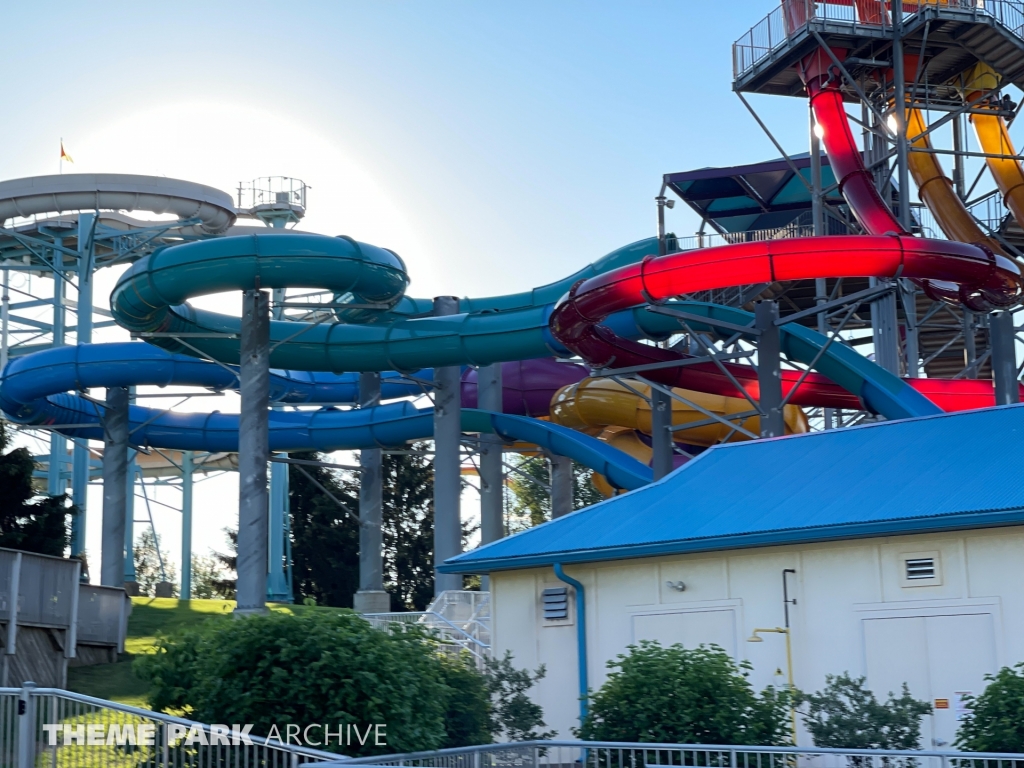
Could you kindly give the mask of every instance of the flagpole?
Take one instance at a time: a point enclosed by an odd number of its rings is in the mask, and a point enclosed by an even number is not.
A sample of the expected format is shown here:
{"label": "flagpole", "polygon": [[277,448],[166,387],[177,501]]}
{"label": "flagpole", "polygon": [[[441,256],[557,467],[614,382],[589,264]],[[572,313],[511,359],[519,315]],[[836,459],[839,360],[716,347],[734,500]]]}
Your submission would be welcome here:
{"label": "flagpole", "polygon": [[61,154],[59,160],[59,174],[62,175],[63,165],[63,140],[61,136],[60,140],[61,148]]}

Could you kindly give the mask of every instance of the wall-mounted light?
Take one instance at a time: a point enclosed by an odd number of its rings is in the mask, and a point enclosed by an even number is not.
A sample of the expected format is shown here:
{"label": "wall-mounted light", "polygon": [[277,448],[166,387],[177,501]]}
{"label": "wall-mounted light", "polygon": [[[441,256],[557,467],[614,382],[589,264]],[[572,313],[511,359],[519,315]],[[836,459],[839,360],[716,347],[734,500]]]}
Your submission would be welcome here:
{"label": "wall-mounted light", "polygon": [[667,587],[676,591],[681,592],[686,591],[686,584],[682,581],[667,581],[666,584]]}

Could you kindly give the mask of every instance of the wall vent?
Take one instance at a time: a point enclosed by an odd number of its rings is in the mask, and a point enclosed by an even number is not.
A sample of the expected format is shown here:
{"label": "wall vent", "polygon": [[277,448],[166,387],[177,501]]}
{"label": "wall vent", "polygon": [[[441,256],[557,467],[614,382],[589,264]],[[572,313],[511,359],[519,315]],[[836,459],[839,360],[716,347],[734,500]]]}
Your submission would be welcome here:
{"label": "wall vent", "polygon": [[928,579],[934,579],[936,576],[936,566],[935,559],[931,557],[921,557],[917,558],[909,558],[905,560],[905,578],[909,581],[914,581]]}
{"label": "wall vent", "polygon": [[568,587],[554,587],[552,588],[545,588],[542,593],[543,615],[545,621],[553,621],[566,620],[568,617]]}

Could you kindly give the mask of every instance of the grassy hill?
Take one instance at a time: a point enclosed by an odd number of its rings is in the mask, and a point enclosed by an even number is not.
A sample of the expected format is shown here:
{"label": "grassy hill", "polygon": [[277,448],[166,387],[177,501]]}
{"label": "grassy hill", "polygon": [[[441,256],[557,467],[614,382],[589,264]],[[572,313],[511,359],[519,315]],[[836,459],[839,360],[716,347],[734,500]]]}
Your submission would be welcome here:
{"label": "grassy hill", "polygon": [[[73,691],[134,706],[145,707],[148,684],[132,673],[132,662],[136,656],[154,652],[156,637],[205,620],[229,620],[235,605],[234,601],[218,600],[200,600],[182,601],[177,599],[141,597],[132,599],[132,611],[128,623],[125,652],[115,664],[73,668],[68,670],[68,688]],[[271,610],[293,613],[314,610],[335,610],[308,606],[272,605]]]}

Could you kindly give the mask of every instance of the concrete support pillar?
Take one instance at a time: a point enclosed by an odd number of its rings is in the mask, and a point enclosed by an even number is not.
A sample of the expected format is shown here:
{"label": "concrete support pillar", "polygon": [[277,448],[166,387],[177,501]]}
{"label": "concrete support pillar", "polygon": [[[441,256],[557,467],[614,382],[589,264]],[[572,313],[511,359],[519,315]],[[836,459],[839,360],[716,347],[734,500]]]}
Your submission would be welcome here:
{"label": "concrete support pillar", "polygon": [[550,456],[551,515],[553,519],[569,514],[573,511],[573,470],[571,458],[560,456]]}
{"label": "concrete support pillar", "polygon": [[268,413],[269,387],[269,297],[267,292],[251,289],[244,293],[240,345],[240,383],[241,405],[239,437],[239,515],[236,613],[242,614],[266,611],[266,595],[268,552],[269,503],[267,466],[269,457]]}
{"label": "concrete support pillar", "polygon": [[1007,311],[990,314],[990,332],[992,352],[992,364],[996,405],[1006,405],[1020,402],[1015,345],[1015,332],[1012,312]]}
{"label": "concrete support pillar", "polygon": [[[461,522],[460,507],[461,485],[461,372],[458,366],[434,368],[434,440],[435,448],[434,471],[434,536],[435,596],[446,590],[458,590],[462,588],[462,576],[457,574],[440,574],[435,567],[461,552]],[[434,299],[433,314],[437,316],[457,315],[459,302],[456,297],[443,296]]]}
{"label": "concrete support pillar", "polygon": [[[480,434],[481,526],[481,544],[487,544],[504,537],[504,492],[503,443],[499,436],[492,434]],[[503,408],[503,389],[501,364],[494,364],[478,369],[478,405],[482,410],[501,413]]]}
{"label": "concrete support pillar", "polygon": [[[360,450],[359,533],[359,589],[355,595],[353,603],[355,610],[361,613],[382,613],[390,611],[390,595],[384,590],[383,573],[383,456],[380,448],[369,448]],[[381,396],[381,374],[374,372],[363,372],[359,380],[359,394],[360,408],[370,408],[379,405]]]}
{"label": "concrete support pillar", "polygon": [[[93,268],[94,264],[92,238],[95,213],[80,213],[78,219],[78,275],[77,344],[87,344],[92,342],[93,278]],[[84,551],[87,514],[87,497],[90,468],[88,441],[80,440],[74,442],[72,465],[72,498],[79,512],[72,522],[71,545],[71,556],[78,556]]]}
{"label": "concrete support pillar", "polygon": [[[124,584],[126,592],[133,597],[140,594],[136,578],[136,572],[134,558],[134,511],[135,501],[134,486],[137,473],[137,465],[135,459],[136,450],[128,448],[128,464],[126,476],[125,499],[125,531],[124,546],[125,550],[124,573]],[[132,388],[129,388],[129,404],[133,402],[132,393]]]}
{"label": "concrete support pillar", "polygon": [[[289,499],[289,485],[288,464],[277,462],[270,464],[269,528],[267,601],[290,603],[293,599],[289,589],[285,569],[286,539],[287,519],[290,512]],[[280,454],[283,458],[288,454]]]}
{"label": "concrete support pillar", "polygon": [[777,437],[784,435],[784,423],[782,406],[781,353],[780,329],[775,323],[779,316],[776,301],[760,301],[755,304],[755,328],[759,331],[758,342],[758,368],[759,400],[761,412],[761,437]]}
{"label": "concrete support pillar", "polygon": [[653,454],[652,467],[654,480],[658,480],[670,473],[673,468],[673,435],[671,431],[672,421],[672,401],[669,395],[652,387],[651,392],[652,424],[652,442]]}
{"label": "concrete support pillar", "polygon": [[129,422],[128,418],[129,394],[126,388],[116,387],[107,389],[104,413],[103,493],[100,585],[118,587],[123,586],[125,566],[126,496],[128,485],[128,444]]}
{"label": "concrete support pillar", "polygon": [[181,558],[181,577],[180,600],[191,600],[191,593],[192,573],[191,569],[192,551],[193,480],[194,464],[194,455],[192,451],[183,451],[181,455],[182,463],[182,501]]}

